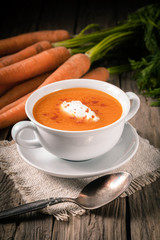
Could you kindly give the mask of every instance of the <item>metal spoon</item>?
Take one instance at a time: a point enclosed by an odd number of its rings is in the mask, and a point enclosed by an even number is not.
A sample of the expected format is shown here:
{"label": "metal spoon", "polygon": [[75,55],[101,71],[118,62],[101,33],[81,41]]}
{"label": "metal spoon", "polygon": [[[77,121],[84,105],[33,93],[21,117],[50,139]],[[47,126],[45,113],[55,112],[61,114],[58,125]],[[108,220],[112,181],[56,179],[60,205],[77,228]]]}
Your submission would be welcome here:
{"label": "metal spoon", "polygon": [[80,193],[78,197],[74,199],[72,198],[50,198],[45,200],[41,200],[34,202],[29,203],[10,209],[0,212],[0,219],[2,219],[16,215],[33,211],[44,208],[45,207],[64,202],[71,202],[76,204],[85,209],[95,209],[100,207],[110,202],[115,199],[125,191],[129,186],[132,180],[132,177],[130,173],[124,172],[118,172],[120,173],[115,173],[100,177],[86,185]]}

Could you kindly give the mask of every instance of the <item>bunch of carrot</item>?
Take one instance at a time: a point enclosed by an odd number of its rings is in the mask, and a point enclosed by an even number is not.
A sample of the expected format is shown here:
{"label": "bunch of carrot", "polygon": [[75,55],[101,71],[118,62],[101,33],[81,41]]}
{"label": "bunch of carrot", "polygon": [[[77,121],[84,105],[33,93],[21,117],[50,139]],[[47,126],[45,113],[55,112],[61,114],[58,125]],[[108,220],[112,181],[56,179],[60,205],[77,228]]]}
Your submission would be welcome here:
{"label": "bunch of carrot", "polygon": [[25,111],[25,103],[32,92],[41,87],[54,82],[67,79],[80,78],[85,78],[98,79],[104,81],[108,80],[109,76],[108,69],[101,67],[89,71],[91,66],[91,60],[89,56],[83,53],[79,53],[72,55],[70,50],[62,46],[53,48],[52,43],[64,40],[70,37],[68,32],[64,30],[57,30],[55,31],[41,31],[24,34],[6,39],[0,40],[0,117],[0,129],[10,126],[19,121],[23,120],[27,117]]}

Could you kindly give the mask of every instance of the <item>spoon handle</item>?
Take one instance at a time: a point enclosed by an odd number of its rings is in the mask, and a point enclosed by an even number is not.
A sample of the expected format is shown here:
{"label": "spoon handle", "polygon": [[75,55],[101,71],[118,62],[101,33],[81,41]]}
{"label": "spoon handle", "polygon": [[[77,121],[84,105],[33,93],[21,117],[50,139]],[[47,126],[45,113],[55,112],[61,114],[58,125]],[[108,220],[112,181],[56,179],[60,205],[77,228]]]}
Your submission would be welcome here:
{"label": "spoon handle", "polygon": [[6,218],[17,215],[33,211],[41,209],[61,202],[72,201],[72,199],[64,198],[48,198],[50,199],[40,200],[33,202],[25,204],[0,212],[0,220]]}

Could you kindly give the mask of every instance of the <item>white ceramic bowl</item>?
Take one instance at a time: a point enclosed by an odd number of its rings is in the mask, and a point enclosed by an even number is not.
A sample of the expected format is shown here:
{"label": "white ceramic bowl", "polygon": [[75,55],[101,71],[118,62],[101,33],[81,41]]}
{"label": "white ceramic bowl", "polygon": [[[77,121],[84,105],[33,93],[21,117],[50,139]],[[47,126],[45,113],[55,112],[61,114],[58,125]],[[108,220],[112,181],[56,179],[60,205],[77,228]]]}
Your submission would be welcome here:
{"label": "white ceramic bowl", "polygon": [[[43,147],[51,153],[61,158],[74,161],[78,161],[87,160],[99,156],[112,149],[116,144],[120,138],[123,131],[124,126],[125,122],[132,118],[136,113],[140,105],[140,101],[137,95],[131,92],[124,93],[120,88],[108,83],[96,80],[84,79],[70,79],[50,84],[35,91],[28,99],[26,103],[26,113],[30,121],[23,121],[16,124],[14,126],[12,129],[12,136],[15,141],[20,145],[24,147],[29,148]],[[34,119],[32,111],[35,104],[39,99],[48,94],[52,92],[64,89],[71,88],[78,88],[76,87],[90,88],[99,90],[105,92],[109,94],[118,100],[121,104],[123,109],[122,116],[115,122],[107,126],[100,128],[92,130],[78,131],[69,131],[61,130],[50,128],[41,124]],[[35,134],[35,140],[26,140],[21,137],[21,133],[25,128],[29,128],[33,130]]]}

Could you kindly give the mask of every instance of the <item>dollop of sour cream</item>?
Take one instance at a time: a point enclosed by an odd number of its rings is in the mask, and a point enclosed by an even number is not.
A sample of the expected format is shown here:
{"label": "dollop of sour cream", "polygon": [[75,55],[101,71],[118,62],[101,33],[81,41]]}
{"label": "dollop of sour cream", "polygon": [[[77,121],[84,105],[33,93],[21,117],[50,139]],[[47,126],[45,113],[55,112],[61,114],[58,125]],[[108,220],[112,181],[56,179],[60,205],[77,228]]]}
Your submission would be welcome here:
{"label": "dollop of sour cream", "polygon": [[90,108],[83,104],[82,103],[81,101],[74,101],[68,102],[64,101],[61,105],[63,111],[64,111],[70,115],[70,116],[82,119],[90,120],[95,121],[95,122],[99,120],[99,118],[95,113],[95,112],[90,109]]}

